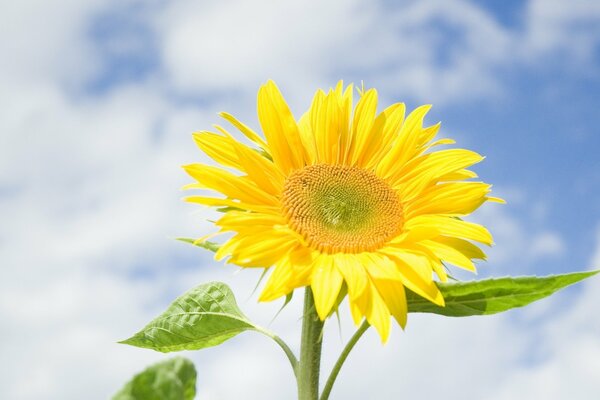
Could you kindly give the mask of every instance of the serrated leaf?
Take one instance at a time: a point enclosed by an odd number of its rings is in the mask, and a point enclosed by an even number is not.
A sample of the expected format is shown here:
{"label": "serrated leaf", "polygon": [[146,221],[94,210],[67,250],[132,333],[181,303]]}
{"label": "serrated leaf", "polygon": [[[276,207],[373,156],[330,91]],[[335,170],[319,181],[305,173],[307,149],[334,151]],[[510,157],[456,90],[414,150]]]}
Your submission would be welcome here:
{"label": "serrated leaf", "polygon": [[544,277],[509,277],[466,282],[444,283],[437,283],[446,303],[445,307],[438,306],[412,292],[407,289],[408,312],[414,312],[433,313],[448,316],[458,317],[493,314],[524,306],[548,296],[565,287],[594,275],[600,271],[590,271],[548,276]]}
{"label": "serrated leaf", "polygon": [[177,357],[153,365],[147,368],[133,377],[118,393],[113,396],[112,400],[193,400],[196,393],[196,371],[194,365],[190,360],[181,357]]}
{"label": "serrated leaf", "polygon": [[197,239],[189,238],[176,238],[176,240],[194,245],[208,250],[214,252],[219,251],[217,250],[221,247],[218,243],[207,241],[198,242]]}
{"label": "serrated leaf", "polygon": [[258,329],[258,327],[248,320],[238,307],[232,291],[226,284],[219,282],[211,282],[197,287],[187,292],[175,300],[166,311],[152,321],[132,337],[119,343],[166,352],[186,350],[195,350],[218,345],[244,331]]}

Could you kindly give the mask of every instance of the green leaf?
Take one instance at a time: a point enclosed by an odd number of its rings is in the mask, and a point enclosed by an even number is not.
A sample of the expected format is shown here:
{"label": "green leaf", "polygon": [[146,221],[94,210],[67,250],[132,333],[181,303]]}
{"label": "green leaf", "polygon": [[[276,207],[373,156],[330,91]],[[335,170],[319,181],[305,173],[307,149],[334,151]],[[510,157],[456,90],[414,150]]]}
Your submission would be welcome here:
{"label": "green leaf", "polygon": [[217,243],[209,241],[198,242],[197,239],[189,238],[183,238],[179,237],[181,238],[176,238],[176,240],[187,243],[215,252],[220,248],[220,245]]}
{"label": "green leaf", "polygon": [[548,296],[563,288],[596,274],[600,271],[590,271],[540,277],[510,277],[467,282],[445,283],[437,283],[446,303],[445,307],[438,306],[412,292],[407,290],[408,312],[414,312],[433,313],[447,316],[458,317],[493,314],[524,306]]}
{"label": "green leaf", "polygon": [[118,393],[113,396],[112,400],[190,400],[194,399],[196,392],[196,371],[193,364],[190,360],[181,357],[177,357],[153,365],[147,368],[142,372],[138,374],[121,389]]}
{"label": "green leaf", "polygon": [[152,321],[132,337],[119,343],[166,352],[186,350],[195,350],[218,345],[244,331],[261,329],[248,320],[238,307],[231,289],[222,282],[211,282],[197,287],[187,292],[175,300],[166,311]]}

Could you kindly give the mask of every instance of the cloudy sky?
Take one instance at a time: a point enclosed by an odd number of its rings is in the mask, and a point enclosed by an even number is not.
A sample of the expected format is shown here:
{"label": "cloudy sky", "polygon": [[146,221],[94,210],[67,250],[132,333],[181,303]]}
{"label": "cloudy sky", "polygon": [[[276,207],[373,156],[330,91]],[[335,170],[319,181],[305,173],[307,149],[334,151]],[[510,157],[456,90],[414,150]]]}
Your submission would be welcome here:
{"label": "cloudy sky", "polygon": [[[315,88],[332,86],[340,79],[379,89],[382,105],[404,100],[411,109],[426,102],[434,105],[427,122],[442,121],[442,134],[488,157],[475,169],[509,204],[484,206],[473,218],[490,226],[497,243],[477,277],[568,272],[600,267],[600,112],[600,1],[360,1],[207,1],[26,0],[1,2],[0,9],[0,350],[0,399],[107,399],[135,372],[168,356],[114,343],[138,330],[183,291],[209,280],[222,280],[234,288],[242,308],[254,320],[277,331],[297,349],[300,326],[298,298],[271,324],[279,304],[256,304],[256,271],[242,271],[215,262],[202,250],[172,240],[179,236],[197,237],[211,231],[207,212],[182,202],[181,186],[189,181],[179,165],[206,160],[193,145],[190,134],[218,122],[216,112],[227,110],[256,128],[255,99],[258,86],[270,78],[276,80],[297,116],[304,112]],[[376,333],[368,332],[348,360],[333,391],[332,399],[549,399],[593,399],[600,390],[600,280],[596,278],[528,308],[496,316],[454,319],[411,314],[406,332],[395,329],[387,345],[381,347]],[[296,388],[284,354],[264,337],[248,332],[219,347],[189,354],[198,367],[198,399],[293,398]],[[324,371],[328,370],[352,330],[347,310],[341,312],[341,329],[331,320],[324,343]]]}

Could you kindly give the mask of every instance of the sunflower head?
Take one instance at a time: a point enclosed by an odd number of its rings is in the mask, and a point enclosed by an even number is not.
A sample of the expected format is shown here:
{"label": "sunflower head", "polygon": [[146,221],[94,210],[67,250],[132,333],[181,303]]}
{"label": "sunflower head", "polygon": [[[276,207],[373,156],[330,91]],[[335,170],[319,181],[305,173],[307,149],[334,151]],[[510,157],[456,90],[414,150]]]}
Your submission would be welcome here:
{"label": "sunflower head", "polygon": [[440,124],[424,127],[423,120],[430,106],[421,106],[405,117],[404,103],[393,104],[377,114],[377,92],[373,89],[359,92],[357,104],[353,108],[353,87],[339,84],[328,92],[318,90],[309,109],[299,120],[295,119],[276,85],[270,80],[258,92],[258,114],[263,136],[225,112],[220,115],[245,136],[250,144],[244,144],[223,128],[217,127],[218,132],[203,131],[193,134],[197,145],[221,166],[193,164],[183,167],[197,182],[187,187],[211,190],[213,195],[187,197],[188,201],[227,210],[216,223],[221,232],[233,232],[233,236],[221,246],[216,255],[242,267],[257,267],[273,270],[259,298],[264,301],[274,300],[300,287],[311,286],[318,315],[323,320],[338,306],[340,294],[347,293],[353,320],[358,324],[364,318],[377,329],[383,341],[389,336],[391,316],[404,328],[407,314],[405,287],[440,306],[445,301],[434,282],[434,273],[442,282],[447,279],[445,262],[474,272],[473,259],[484,259],[485,255],[474,242],[490,245],[493,239],[485,227],[461,219],[487,201],[502,201],[489,195],[490,185],[471,180],[477,176],[468,168],[483,159],[477,153],[462,149],[433,150],[437,145],[455,143],[447,138],[434,141]]}
{"label": "sunflower head", "polygon": [[289,226],[302,235],[310,246],[324,253],[338,253],[343,252],[356,253],[375,250],[399,232],[402,222],[402,208],[397,193],[371,171],[351,166],[323,164],[315,164],[294,172],[287,178],[281,198],[281,202]]}

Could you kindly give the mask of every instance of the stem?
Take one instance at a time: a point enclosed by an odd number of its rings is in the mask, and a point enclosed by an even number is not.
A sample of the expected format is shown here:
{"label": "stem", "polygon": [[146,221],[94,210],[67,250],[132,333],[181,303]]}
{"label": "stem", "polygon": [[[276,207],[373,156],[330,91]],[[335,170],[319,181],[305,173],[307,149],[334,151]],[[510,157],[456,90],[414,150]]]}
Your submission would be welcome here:
{"label": "stem", "polygon": [[323,323],[318,316],[315,308],[313,295],[310,287],[306,287],[305,292],[302,331],[300,357],[299,367],[297,376],[298,388],[298,400],[318,400],[320,364],[321,355]]}
{"label": "stem", "polygon": [[369,323],[365,320],[351,338],[344,348],[338,359],[335,364],[331,372],[321,395],[320,400],[328,400],[331,391],[334,383],[340,371],[343,364],[356,343],[364,333],[369,327]]}
{"label": "stem", "polygon": [[264,328],[258,327],[257,326],[256,331],[261,333],[271,338],[282,348],[286,355],[292,367],[295,376],[297,377],[298,371],[297,373],[298,367],[298,362],[294,353],[285,342],[278,336],[274,333]]}

